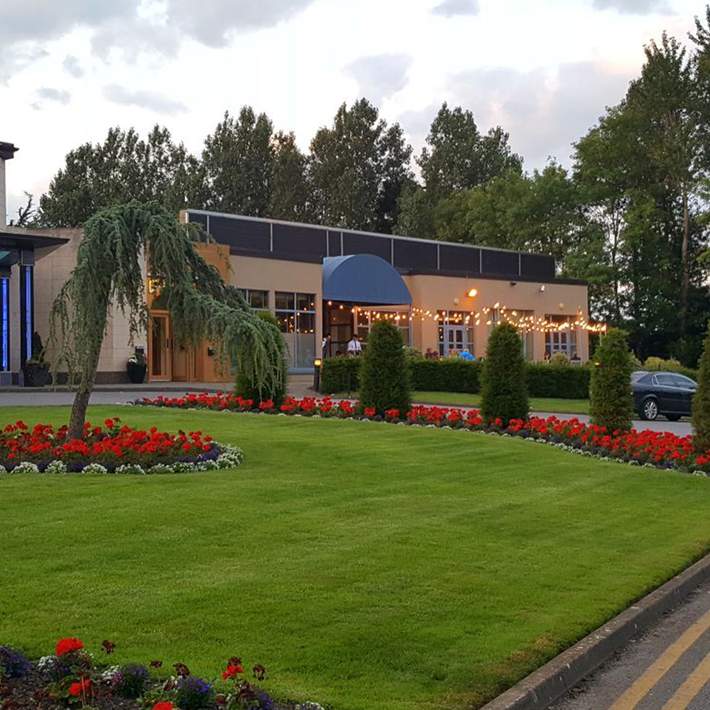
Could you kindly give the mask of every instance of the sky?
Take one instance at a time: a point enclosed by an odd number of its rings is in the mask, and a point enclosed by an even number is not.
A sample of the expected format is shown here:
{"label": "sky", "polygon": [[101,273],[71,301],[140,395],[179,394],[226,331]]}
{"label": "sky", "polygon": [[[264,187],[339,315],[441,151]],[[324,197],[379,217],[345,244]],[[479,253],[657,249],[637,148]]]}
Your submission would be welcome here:
{"label": "sky", "polygon": [[27,191],[41,196],[70,149],[88,141],[102,141],[111,126],[134,127],[144,134],[158,122],[196,154],[227,109],[234,114],[246,103],[268,114],[277,129],[293,131],[304,151],[319,127],[329,124],[339,105],[366,95],[388,122],[399,121],[418,154],[435,113],[444,101],[470,109],[483,131],[499,123],[509,133],[512,148],[523,156],[527,171],[542,167],[551,156],[569,166],[572,143],[593,126],[606,107],[618,103],[643,64],[643,45],[667,32],[685,42],[695,15],[704,15],[704,2],[686,0],[61,0],[0,0],[0,141],[12,142],[21,149],[8,165],[8,209],[12,218]]}

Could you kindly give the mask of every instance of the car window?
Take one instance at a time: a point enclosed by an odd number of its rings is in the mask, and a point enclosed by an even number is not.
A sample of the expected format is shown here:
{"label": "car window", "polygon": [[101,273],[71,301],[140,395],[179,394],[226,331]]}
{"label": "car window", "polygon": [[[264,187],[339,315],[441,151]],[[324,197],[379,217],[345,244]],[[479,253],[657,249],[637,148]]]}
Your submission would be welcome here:
{"label": "car window", "polygon": [[674,379],[674,376],[666,374],[657,374],[656,379],[657,383],[662,386],[676,386],[676,383]]}
{"label": "car window", "polygon": [[649,373],[639,372],[637,373],[633,373],[632,378],[632,384],[648,384],[652,382],[652,377]]}
{"label": "car window", "polygon": [[676,386],[685,388],[696,387],[696,383],[691,379],[685,376],[681,375],[673,375]]}

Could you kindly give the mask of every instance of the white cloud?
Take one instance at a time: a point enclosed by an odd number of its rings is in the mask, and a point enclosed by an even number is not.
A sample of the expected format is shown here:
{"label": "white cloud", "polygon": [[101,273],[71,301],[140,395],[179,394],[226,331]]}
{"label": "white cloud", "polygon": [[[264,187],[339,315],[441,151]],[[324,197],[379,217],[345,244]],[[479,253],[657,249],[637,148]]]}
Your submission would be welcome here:
{"label": "white cloud", "polygon": [[549,157],[554,157],[564,164],[569,164],[573,143],[588,131],[605,111],[605,107],[617,104],[624,96],[632,74],[614,69],[598,62],[574,62],[563,64],[556,68],[541,68],[525,71],[506,68],[481,69],[459,73],[450,82],[450,103],[459,103],[465,108],[472,110],[480,129],[485,130],[494,125],[501,125],[510,135],[513,149],[524,156],[527,168],[541,168]]}
{"label": "white cloud", "polygon": [[480,9],[478,0],[444,0],[434,8],[433,13],[445,16],[468,15],[477,15]]}
{"label": "white cloud", "polygon": [[84,73],[83,69],[78,58],[72,55],[67,55],[62,64],[63,67],[66,72],[75,78],[81,78]]}
{"label": "white cloud", "polygon": [[233,33],[246,30],[265,28],[287,20],[313,2],[313,0],[231,0],[168,0],[167,11],[168,21],[188,35],[209,46],[217,47],[225,45]]}
{"label": "white cloud", "polygon": [[401,54],[381,54],[361,58],[353,62],[346,67],[346,72],[358,82],[360,94],[378,104],[384,99],[401,90],[407,84],[407,74],[412,62],[411,57]]}
{"label": "white cloud", "polygon": [[184,104],[161,94],[150,91],[142,90],[132,90],[116,84],[112,84],[104,87],[103,94],[106,99],[115,103],[127,106],[133,106],[158,113],[171,115],[184,112],[188,109]]}
{"label": "white cloud", "polygon": [[671,10],[666,0],[593,0],[593,6],[597,9],[603,10],[608,9],[615,9],[621,13],[641,15],[655,13],[671,14]]}
{"label": "white cloud", "polygon": [[71,96],[70,92],[48,87],[42,87],[37,90],[37,95],[39,99],[56,102],[64,105],[69,103]]}

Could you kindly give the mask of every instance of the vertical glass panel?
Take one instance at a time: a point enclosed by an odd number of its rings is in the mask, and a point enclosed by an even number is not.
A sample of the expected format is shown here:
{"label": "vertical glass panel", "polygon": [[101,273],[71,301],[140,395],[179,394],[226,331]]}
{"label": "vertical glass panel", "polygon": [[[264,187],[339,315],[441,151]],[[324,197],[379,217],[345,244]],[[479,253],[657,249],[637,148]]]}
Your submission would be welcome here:
{"label": "vertical glass panel", "polygon": [[302,311],[315,311],[315,295],[313,294],[298,293],[296,296],[296,306],[297,310]]}
{"label": "vertical glass panel", "polygon": [[0,281],[0,368],[4,371],[9,370],[9,332],[10,328],[9,319],[9,279],[3,277]]}
{"label": "vertical glass panel", "polygon": [[294,293],[288,292],[280,292],[276,291],[275,294],[275,306],[276,310],[289,310],[293,311],[295,306]]}

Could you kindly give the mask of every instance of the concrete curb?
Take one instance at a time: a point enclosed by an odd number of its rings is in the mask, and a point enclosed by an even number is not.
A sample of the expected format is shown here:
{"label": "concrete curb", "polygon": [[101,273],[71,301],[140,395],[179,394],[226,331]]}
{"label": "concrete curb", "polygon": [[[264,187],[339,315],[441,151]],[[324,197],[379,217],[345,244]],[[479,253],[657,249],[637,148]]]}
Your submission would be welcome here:
{"label": "concrete curb", "polygon": [[674,608],[693,590],[710,579],[710,553],[704,557],[565,651],[484,706],[481,710],[544,710],[626,645],[630,641],[644,632],[666,612]]}

